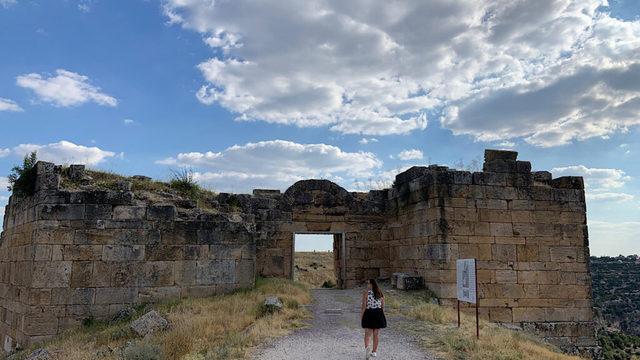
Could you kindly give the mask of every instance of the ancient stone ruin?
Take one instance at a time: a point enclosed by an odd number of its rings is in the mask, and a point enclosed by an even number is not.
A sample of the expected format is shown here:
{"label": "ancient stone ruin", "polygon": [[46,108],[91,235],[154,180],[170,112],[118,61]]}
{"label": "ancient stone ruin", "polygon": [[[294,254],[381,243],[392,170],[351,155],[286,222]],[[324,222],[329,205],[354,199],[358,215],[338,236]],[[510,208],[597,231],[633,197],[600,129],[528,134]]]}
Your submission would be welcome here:
{"label": "ancient stone ruin", "polygon": [[6,350],[46,340],[89,318],[110,318],[129,305],[190,296],[205,296],[253,286],[256,276],[292,277],[295,233],[333,233],[335,265],[339,287],[353,287],[368,278],[388,278],[396,271],[420,276],[446,307],[455,303],[455,259],[477,258],[481,316],[492,321],[516,325],[535,332],[566,350],[587,349],[596,346],[591,301],[588,243],[583,180],[578,177],[553,178],[548,171],[531,172],[531,163],[516,160],[517,152],[486,150],[483,172],[456,171],[443,166],[413,167],[397,175],[392,188],[352,193],[327,180],[306,180],[295,183],[283,193],[277,190],[254,190],[252,195],[219,193],[205,207],[195,206],[193,202],[170,194],[151,195],[136,189],[136,181],[146,181],[141,177],[126,178],[109,187],[99,187],[86,176],[84,166],[65,168],[44,162],[37,163],[35,195],[21,198],[12,196],[6,209],[0,247],[0,333]]}

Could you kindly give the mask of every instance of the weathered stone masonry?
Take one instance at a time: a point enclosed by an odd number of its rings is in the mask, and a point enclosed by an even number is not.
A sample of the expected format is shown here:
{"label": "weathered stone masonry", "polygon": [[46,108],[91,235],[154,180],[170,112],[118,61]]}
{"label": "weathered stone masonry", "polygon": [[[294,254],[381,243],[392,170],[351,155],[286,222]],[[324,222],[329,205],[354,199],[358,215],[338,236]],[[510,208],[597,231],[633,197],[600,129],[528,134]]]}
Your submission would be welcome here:
{"label": "weathered stone masonry", "polygon": [[252,195],[218,194],[214,211],[195,209],[181,201],[163,204],[139,200],[125,181],[118,190],[67,190],[60,188],[60,167],[39,162],[35,196],[24,199],[11,198],[6,210],[0,249],[0,332],[7,348],[47,339],[88,317],[108,318],[126,305],[187,296],[204,296],[253,286],[255,275],[292,277],[294,233],[334,233],[336,268],[340,287],[351,287],[368,278],[388,278],[394,271],[422,275],[444,305],[452,305],[455,297],[455,259],[477,257],[482,316],[493,321],[519,325],[568,350],[596,346],[592,316],[583,179],[574,177],[553,178],[549,172],[531,172],[530,162],[516,160],[517,153],[487,150],[483,172],[454,171],[442,166],[414,167],[398,175],[392,188],[364,193],[350,192],[326,180],[301,180],[282,193],[277,190],[254,190]]}

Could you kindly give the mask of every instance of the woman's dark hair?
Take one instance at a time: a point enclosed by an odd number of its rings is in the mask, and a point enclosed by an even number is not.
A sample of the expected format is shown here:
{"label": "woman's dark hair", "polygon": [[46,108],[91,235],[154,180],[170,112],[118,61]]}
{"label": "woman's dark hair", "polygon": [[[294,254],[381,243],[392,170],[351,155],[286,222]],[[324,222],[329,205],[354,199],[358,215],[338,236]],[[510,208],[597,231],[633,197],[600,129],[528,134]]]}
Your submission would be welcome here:
{"label": "woman's dark hair", "polygon": [[383,294],[378,285],[375,279],[369,279],[369,283],[371,284],[373,293],[375,298],[375,299],[379,299],[383,297]]}

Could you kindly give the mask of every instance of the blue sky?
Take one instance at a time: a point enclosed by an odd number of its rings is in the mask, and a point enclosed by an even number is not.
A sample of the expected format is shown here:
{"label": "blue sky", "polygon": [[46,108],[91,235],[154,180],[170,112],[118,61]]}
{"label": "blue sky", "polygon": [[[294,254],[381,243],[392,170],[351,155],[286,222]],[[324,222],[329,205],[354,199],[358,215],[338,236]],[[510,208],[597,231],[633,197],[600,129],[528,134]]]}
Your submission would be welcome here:
{"label": "blue sky", "polygon": [[[520,159],[532,161],[535,170],[554,170],[554,174],[586,176],[592,254],[640,253],[640,166],[636,160],[640,150],[640,2],[629,0],[552,0],[523,2],[466,0],[401,1],[375,6],[369,1],[254,2],[65,0],[57,1],[0,0],[0,176],[5,176],[27,151],[37,150],[41,158],[59,163],[83,162],[100,169],[167,179],[172,168],[191,167],[203,185],[219,191],[248,192],[254,187],[282,188],[302,178],[328,178],[353,191],[388,186],[399,169],[418,164],[468,165],[481,158],[484,148],[517,149]],[[6,202],[8,192],[0,190],[0,203]]]}

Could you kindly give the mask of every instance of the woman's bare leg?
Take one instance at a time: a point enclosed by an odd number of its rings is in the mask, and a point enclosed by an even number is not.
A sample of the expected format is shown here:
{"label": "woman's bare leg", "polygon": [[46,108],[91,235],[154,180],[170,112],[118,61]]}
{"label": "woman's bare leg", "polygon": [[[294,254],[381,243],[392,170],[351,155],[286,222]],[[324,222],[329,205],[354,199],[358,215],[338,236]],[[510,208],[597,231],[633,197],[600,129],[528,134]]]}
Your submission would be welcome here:
{"label": "woman's bare leg", "polygon": [[377,352],[377,350],[379,342],[379,329],[373,329],[373,347],[372,351],[375,352]]}
{"label": "woman's bare leg", "polygon": [[368,348],[369,346],[369,339],[372,333],[371,329],[365,329],[364,340],[365,348]]}

